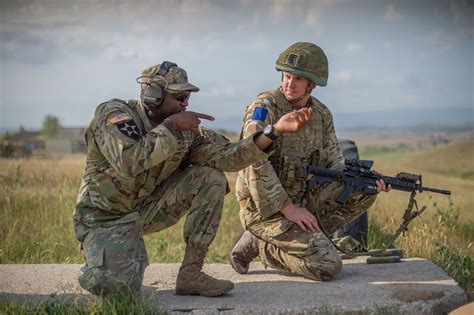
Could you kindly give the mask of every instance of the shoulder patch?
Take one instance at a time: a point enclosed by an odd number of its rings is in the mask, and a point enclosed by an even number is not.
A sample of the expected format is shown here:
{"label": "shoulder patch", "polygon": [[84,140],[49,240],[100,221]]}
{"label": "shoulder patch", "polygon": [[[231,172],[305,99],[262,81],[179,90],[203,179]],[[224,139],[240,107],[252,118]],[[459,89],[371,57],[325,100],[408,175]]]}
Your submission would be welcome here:
{"label": "shoulder patch", "polygon": [[127,120],[116,124],[117,127],[120,132],[126,136],[134,140],[139,140],[141,136],[141,132],[136,124],[133,120]]}
{"label": "shoulder patch", "polygon": [[131,120],[131,117],[129,115],[122,113],[117,115],[116,115],[108,119],[109,122],[113,124],[117,124]]}
{"label": "shoulder patch", "polygon": [[265,121],[266,118],[268,114],[268,110],[266,108],[260,107],[256,107],[253,113],[252,118],[254,120]]}

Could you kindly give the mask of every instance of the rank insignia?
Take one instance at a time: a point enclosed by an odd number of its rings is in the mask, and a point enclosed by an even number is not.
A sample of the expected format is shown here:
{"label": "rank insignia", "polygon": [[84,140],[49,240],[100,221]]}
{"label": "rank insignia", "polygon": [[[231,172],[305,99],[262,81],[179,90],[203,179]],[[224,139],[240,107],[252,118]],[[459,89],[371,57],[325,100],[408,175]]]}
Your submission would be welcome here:
{"label": "rank insignia", "polygon": [[110,118],[109,117],[109,122],[113,124],[117,124],[122,122],[131,120],[131,117],[129,115],[122,113],[120,114],[119,114]]}
{"label": "rank insignia", "polygon": [[128,121],[122,122],[117,124],[117,127],[121,133],[130,138],[134,140],[139,140],[141,136],[141,133],[138,127],[133,120]]}
{"label": "rank insignia", "polygon": [[266,117],[267,117],[268,111],[266,108],[260,107],[256,107],[253,113],[252,118],[254,120],[265,121]]}
{"label": "rank insignia", "polygon": [[291,53],[288,57],[287,62],[287,64],[292,66],[296,66],[299,56],[299,55]]}

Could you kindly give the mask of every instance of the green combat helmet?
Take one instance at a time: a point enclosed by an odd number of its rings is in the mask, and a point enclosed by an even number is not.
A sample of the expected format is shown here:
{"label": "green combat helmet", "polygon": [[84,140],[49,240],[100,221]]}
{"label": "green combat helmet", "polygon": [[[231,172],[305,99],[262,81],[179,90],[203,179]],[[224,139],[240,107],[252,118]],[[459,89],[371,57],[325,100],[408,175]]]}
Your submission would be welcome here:
{"label": "green combat helmet", "polygon": [[279,71],[289,72],[306,78],[314,82],[319,86],[326,86],[328,77],[328,61],[326,56],[322,49],[316,45],[308,42],[297,42],[288,47],[285,51],[280,54],[276,62],[276,69]]}

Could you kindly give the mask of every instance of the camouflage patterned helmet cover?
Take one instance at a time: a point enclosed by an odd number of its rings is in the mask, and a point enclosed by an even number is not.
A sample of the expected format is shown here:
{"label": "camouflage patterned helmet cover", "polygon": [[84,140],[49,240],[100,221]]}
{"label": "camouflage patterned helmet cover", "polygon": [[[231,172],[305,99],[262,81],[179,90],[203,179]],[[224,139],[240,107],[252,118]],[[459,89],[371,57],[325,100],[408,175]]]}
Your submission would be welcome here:
{"label": "camouflage patterned helmet cover", "polygon": [[185,70],[176,66],[171,67],[167,73],[163,76],[157,74],[158,69],[160,69],[160,64],[158,64],[143,70],[140,78],[139,83],[141,83],[141,88],[142,92],[146,88],[147,84],[156,83],[166,88],[170,93],[177,92],[198,92],[200,88],[188,82],[187,74]]}
{"label": "camouflage patterned helmet cover", "polygon": [[297,42],[288,47],[285,51],[280,54],[276,62],[276,68],[277,70],[291,73],[302,76],[314,82],[319,86],[326,86],[328,77],[328,61],[326,56],[322,49],[316,45],[308,42]]}

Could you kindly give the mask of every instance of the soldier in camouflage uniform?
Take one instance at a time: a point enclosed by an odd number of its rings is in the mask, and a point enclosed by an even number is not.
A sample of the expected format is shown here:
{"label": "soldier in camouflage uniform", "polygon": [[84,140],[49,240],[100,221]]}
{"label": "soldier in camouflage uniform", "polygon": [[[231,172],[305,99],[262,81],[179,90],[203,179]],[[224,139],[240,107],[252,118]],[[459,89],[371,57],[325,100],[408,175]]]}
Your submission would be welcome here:
{"label": "soldier in camouflage uniform", "polygon": [[[214,279],[201,271],[208,247],[215,237],[222,211],[224,196],[228,187],[223,171],[237,171],[260,159],[268,158],[264,150],[271,144],[271,140],[257,132],[237,143],[232,144],[223,136],[200,126],[200,119],[214,119],[208,115],[187,111],[188,101],[191,92],[198,92],[198,88],[188,82],[186,72],[170,61],[145,69],[137,81],[141,84],[141,101],[114,99],[99,105],[85,135],[88,150],[85,173],[79,192],[73,217],[76,235],[86,261],[78,281],[83,288],[95,294],[134,294],[140,292],[145,267],[149,264],[142,235],[160,231],[175,224],[185,215],[184,238],[186,245],[184,259],[177,278],[176,294],[214,296],[226,293],[234,287],[231,281]],[[311,110],[306,109],[284,117],[277,123],[279,132],[296,132],[311,119]]]}
{"label": "soldier in camouflage uniform", "polygon": [[[230,253],[230,263],[236,271],[242,274],[247,273],[251,261],[259,255],[265,265],[297,274],[313,280],[330,280],[342,269],[342,263],[336,249],[326,235],[335,231],[365,211],[375,200],[375,196],[364,196],[355,192],[344,206],[339,205],[334,201],[344,187],[341,183],[335,182],[311,191],[307,190],[307,171],[309,166],[316,166],[339,169],[344,167],[344,161],[337,141],[331,113],[325,105],[310,95],[315,86],[326,86],[328,76],[328,65],[326,56],[320,48],[312,43],[300,42],[292,45],[281,54],[276,63],[276,69],[282,72],[282,86],[275,90],[261,93],[247,109],[244,116],[241,138],[247,137],[255,132],[263,130],[265,135],[275,140],[269,149],[274,153],[267,158],[257,162],[239,172],[236,187],[236,195],[240,205],[240,218],[245,230]],[[273,130],[272,126],[281,116],[301,108],[309,108],[313,110],[312,121],[296,133],[281,135]],[[389,190],[381,180],[377,185],[380,190]]]}

